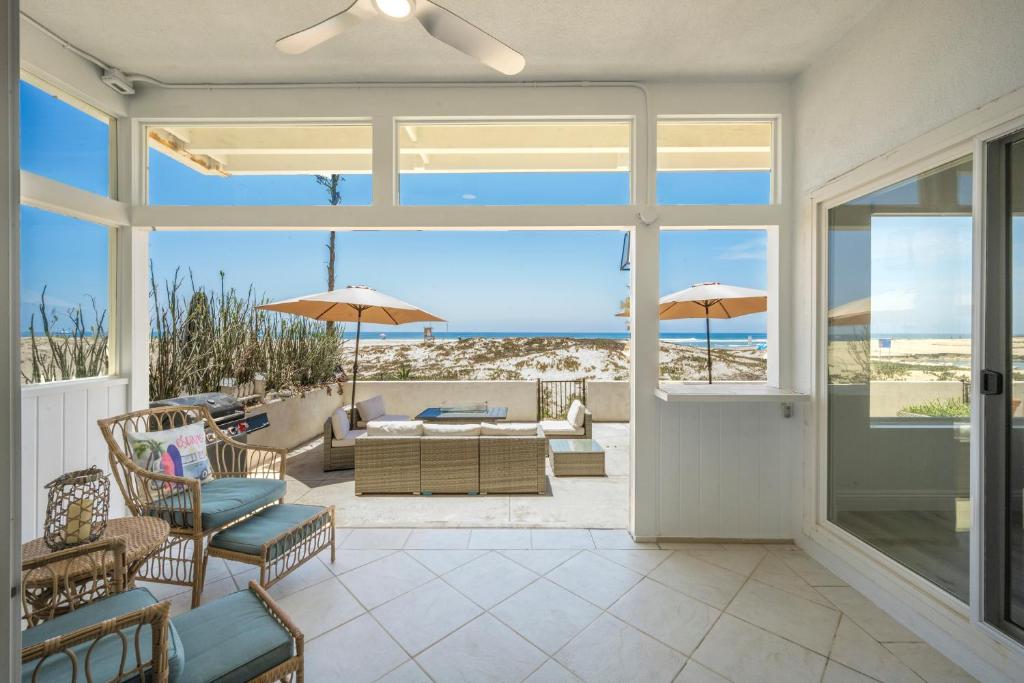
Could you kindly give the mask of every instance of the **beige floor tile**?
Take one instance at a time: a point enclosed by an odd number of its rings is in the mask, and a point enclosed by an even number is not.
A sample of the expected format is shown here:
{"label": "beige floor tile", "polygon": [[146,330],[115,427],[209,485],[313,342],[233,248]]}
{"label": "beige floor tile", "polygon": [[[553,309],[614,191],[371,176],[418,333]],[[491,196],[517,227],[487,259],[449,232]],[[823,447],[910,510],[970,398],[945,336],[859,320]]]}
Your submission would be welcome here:
{"label": "beige floor tile", "polygon": [[496,552],[491,552],[444,575],[444,580],[460,592],[485,609],[489,609],[534,581],[537,575]]}
{"label": "beige floor tile", "polygon": [[396,553],[351,571],[338,577],[366,609],[372,609],[432,580],[436,576],[405,553]]}
{"label": "beige floor tile", "polygon": [[595,544],[589,530],[585,529],[531,529],[532,549],[576,549],[594,548]]}
{"label": "beige floor tile", "polygon": [[768,552],[757,546],[740,547],[734,546],[721,550],[697,550],[689,551],[692,555],[707,562],[730,570],[748,577]]}
{"label": "beige floor tile", "polygon": [[687,553],[677,551],[649,574],[650,577],[672,588],[720,609],[724,609],[745,582],[745,577],[720,567],[705,562]]}
{"label": "beige floor tile", "polygon": [[510,559],[532,571],[541,575],[545,574],[582,551],[578,549],[542,549],[540,550],[504,550],[499,552]]}
{"label": "beige floor tile", "polygon": [[806,582],[784,562],[772,552],[764,557],[751,575],[753,579],[799,597],[830,607],[832,603],[821,593]]}
{"label": "beige floor tile", "polygon": [[622,681],[669,682],[674,680],[686,661],[684,656],[620,620],[606,613],[599,618],[559,652],[555,657],[561,664],[588,682],[597,683],[618,683]]}
{"label": "beige floor tile", "polygon": [[776,553],[786,564],[812,587],[827,586],[847,586],[844,582],[801,550],[796,551]]}
{"label": "beige floor tile", "polygon": [[139,581],[135,584],[141,588],[146,588],[159,601],[163,601],[171,598],[174,596],[187,591],[191,592],[191,587],[173,584],[167,584]]}
{"label": "beige floor tile", "polygon": [[620,549],[658,549],[657,543],[637,543],[626,529],[591,529],[591,535],[597,548]]}
{"label": "beige floor tile", "polygon": [[679,542],[658,542],[659,547],[663,549],[692,551],[699,550],[724,550],[723,544],[719,543],[693,542],[681,541]]}
{"label": "beige floor tile", "polygon": [[470,529],[414,529],[406,540],[405,549],[432,549],[436,550],[445,549],[455,550],[468,548],[470,533]]}
{"label": "beige floor tile", "polygon": [[838,611],[804,599],[755,581],[748,581],[728,606],[728,613],[814,651],[824,656],[828,655],[840,616]]}
{"label": "beige floor tile", "polygon": [[826,658],[798,645],[724,613],[693,655],[693,659],[736,683],[818,683],[825,667]]}
{"label": "beige floor tile", "polygon": [[492,609],[490,613],[549,655],[555,653],[600,615],[601,610],[579,597],[547,580],[542,578],[507,599]]}
{"label": "beige floor tile", "polygon": [[601,556],[634,571],[645,575],[652,571],[672,554],[672,550],[648,549],[607,549],[597,548],[596,553]]}
{"label": "beige floor tile", "polygon": [[977,680],[962,669],[934,648],[926,643],[885,643],[884,647],[894,654],[928,683],[963,683]]}
{"label": "beige floor tile", "polygon": [[[206,605],[224,596],[237,592],[238,588],[230,576],[206,584],[201,596],[201,604]],[[170,616],[175,616],[191,609],[192,592],[189,588],[186,592],[177,593],[170,598]]]}
{"label": "beige floor tile", "polygon": [[404,664],[395,669],[379,680],[379,683],[432,683],[430,678],[426,674],[414,661],[410,660]]}
{"label": "beige floor tile", "polygon": [[687,655],[691,654],[719,617],[719,611],[699,601],[649,579],[644,579],[615,603],[608,611],[624,621],[679,651]]}
{"label": "beige floor tile", "polygon": [[485,554],[487,550],[407,550],[406,552],[436,574],[442,575]]}
{"label": "beige floor tile", "polygon": [[873,638],[880,642],[919,642],[920,638],[900,624],[860,593],[849,587],[819,587],[817,590]]}
{"label": "beige floor tile", "polygon": [[822,679],[822,683],[876,683],[875,679],[871,678],[849,668],[833,660],[829,660],[824,675]]}
{"label": "beige floor tile", "polygon": [[342,574],[375,561],[399,551],[387,549],[352,549],[338,548],[336,552],[335,561],[331,563],[329,554],[321,555],[321,559],[328,568],[335,574]]}
{"label": "beige floor tile", "polygon": [[365,613],[364,609],[337,579],[332,579],[291,594],[278,601],[282,610],[292,618],[302,632],[307,642],[340,625]]}
{"label": "beige floor tile", "polygon": [[683,670],[676,679],[674,683],[729,683],[728,679],[721,676],[692,659],[687,662]]}
{"label": "beige floor tile", "polygon": [[305,681],[344,681],[348,683],[369,683],[390,672],[408,659],[404,651],[377,623],[370,615],[366,614],[330,631],[305,646]]}
{"label": "beige floor tile", "polygon": [[549,659],[527,679],[525,683],[580,683],[581,680],[571,672],[566,669],[553,659]]}
{"label": "beige floor tile", "polygon": [[440,579],[436,579],[374,609],[372,614],[397,642],[411,655],[417,654],[481,614],[482,610]]}
{"label": "beige floor tile", "polygon": [[632,587],[642,579],[641,575],[589,551],[583,551],[547,574],[547,578],[568,590],[605,609],[609,607]]}
{"label": "beige floor tile", "polygon": [[920,678],[894,655],[873,639],[847,616],[842,616],[830,654],[831,658],[854,670],[887,683],[920,683]]}
{"label": "beige floor tile", "polygon": [[436,681],[510,682],[521,681],[541,666],[546,658],[542,652],[489,614],[484,614],[433,646],[416,658],[418,664]]}
{"label": "beige floor tile", "polygon": [[532,548],[530,529],[473,529],[471,533],[469,549],[528,549]]}
{"label": "beige floor tile", "polygon": [[267,592],[275,599],[279,599],[303,589],[320,583],[326,580],[334,578],[334,574],[322,562],[315,560],[307,560],[306,562],[271,586]]}
{"label": "beige floor tile", "polygon": [[341,548],[360,549],[391,549],[395,550],[403,548],[411,533],[409,529],[367,528],[358,528],[353,530],[340,545]]}

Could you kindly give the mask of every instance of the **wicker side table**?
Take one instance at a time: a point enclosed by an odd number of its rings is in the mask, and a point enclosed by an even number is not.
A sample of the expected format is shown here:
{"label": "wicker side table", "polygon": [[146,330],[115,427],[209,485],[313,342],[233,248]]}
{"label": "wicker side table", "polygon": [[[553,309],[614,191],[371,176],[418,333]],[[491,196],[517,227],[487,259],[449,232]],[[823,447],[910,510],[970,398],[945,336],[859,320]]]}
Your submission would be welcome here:
{"label": "wicker side table", "polygon": [[605,476],[605,452],[601,444],[592,439],[551,439],[548,443],[548,449],[551,462],[552,471],[555,476]]}
{"label": "wicker side table", "polygon": [[[49,612],[56,615],[101,596],[93,594],[96,583],[95,571],[103,559],[85,555],[25,572],[22,578],[25,603],[32,607],[31,612]],[[101,540],[119,539],[124,541],[126,549],[126,585],[132,585],[140,569],[163,545],[169,535],[169,524],[163,520],[153,517],[110,518]],[[47,556],[54,553],[45,543],[43,539],[36,539],[22,545],[23,560],[28,561]],[[55,581],[55,577],[61,577],[61,581]]]}

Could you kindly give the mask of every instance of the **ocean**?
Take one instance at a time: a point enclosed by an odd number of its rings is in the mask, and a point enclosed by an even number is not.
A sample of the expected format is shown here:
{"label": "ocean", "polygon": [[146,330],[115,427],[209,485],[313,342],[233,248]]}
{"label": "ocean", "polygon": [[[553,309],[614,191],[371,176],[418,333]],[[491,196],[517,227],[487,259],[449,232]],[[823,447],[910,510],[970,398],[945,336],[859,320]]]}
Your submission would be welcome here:
{"label": "ocean", "polygon": [[[621,331],[610,332],[518,332],[440,331],[435,329],[434,334],[435,339],[453,339],[476,338],[502,339],[516,337],[561,337],[579,339],[612,339],[623,340],[628,339],[630,333]],[[713,348],[740,348],[767,344],[766,332],[711,332],[711,343]],[[681,332],[679,333],[661,333],[661,341],[688,346],[706,347],[706,335],[701,332]],[[363,332],[362,339],[415,340],[423,339],[422,331],[388,331],[386,332]],[[346,329],[346,337],[350,337],[355,329]]]}

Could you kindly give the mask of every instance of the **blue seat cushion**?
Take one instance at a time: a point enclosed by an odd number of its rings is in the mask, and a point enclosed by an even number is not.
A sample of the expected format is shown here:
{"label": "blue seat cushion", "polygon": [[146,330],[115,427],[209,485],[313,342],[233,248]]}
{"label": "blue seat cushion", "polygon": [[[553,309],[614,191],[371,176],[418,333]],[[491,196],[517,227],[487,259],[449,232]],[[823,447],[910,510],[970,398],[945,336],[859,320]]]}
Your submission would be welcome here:
{"label": "blue seat cushion", "polygon": [[[234,521],[284,496],[286,488],[285,480],[225,477],[213,480],[201,486],[201,522],[204,530],[214,529]],[[172,526],[188,528],[193,526],[193,513],[191,507],[191,497],[186,493],[174,493],[151,504],[151,514],[163,518]]]}
{"label": "blue seat cushion", "polygon": [[268,559],[274,559],[317,531],[324,525],[325,518],[314,519],[324,511],[324,507],[318,506],[291,504],[281,504],[266,508],[240,523],[217,533],[210,541],[209,546],[249,555],[260,556],[262,545],[283,533],[296,529],[302,531],[269,547]]}
{"label": "blue seat cushion", "polygon": [[273,616],[255,593],[247,589],[229,595],[173,618],[172,622],[180,635],[189,660],[178,683],[233,683],[247,681],[288,660],[293,654],[293,642],[290,634]]}
{"label": "blue seat cushion", "polygon": [[[138,588],[94,601],[22,632],[23,648],[36,645],[54,637],[70,633],[157,603],[155,598],[146,588]],[[116,680],[124,650],[120,639],[112,634],[101,639],[89,659],[93,681]],[[72,668],[70,659],[66,655],[58,654],[46,658],[39,670],[37,680],[41,682],[60,682],[72,680]],[[168,629],[168,660],[170,681],[177,681],[185,665],[185,650],[172,623]],[[152,657],[150,625],[143,625],[140,637],[140,658],[146,662]],[[136,628],[132,626],[122,631],[128,642],[128,648],[125,669],[132,669],[136,664],[134,642]],[[78,660],[80,680],[86,660],[87,649],[96,641],[88,641],[72,648]],[[32,681],[38,660],[23,663],[22,682]]]}

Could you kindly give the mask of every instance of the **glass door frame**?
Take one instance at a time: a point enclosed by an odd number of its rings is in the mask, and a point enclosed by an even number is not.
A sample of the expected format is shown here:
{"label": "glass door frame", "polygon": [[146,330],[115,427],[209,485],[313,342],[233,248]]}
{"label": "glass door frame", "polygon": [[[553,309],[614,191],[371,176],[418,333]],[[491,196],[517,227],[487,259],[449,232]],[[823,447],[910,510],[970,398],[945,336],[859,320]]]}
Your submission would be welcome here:
{"label": "glass door frame", "polygon": [[[998,138],[981,143],[983,172],[975,187],[983,201],[979,209],[980,248],[976,260],[980,274],[980,305],[977,309],[979,366],[976,371],[979,409],[976,423],[980,448],[981,524],[977,527],[980,532],[980,589],[978,593],[981,620],[1024,644],[1024,628],[1008,619],[1008,505],[1007,474],[1011,453],[1011,428],[1010,409],[1012,378],[1011,344],[1006,342],[1012,338],[1012,230],[1009,203],[1008,147],[1024,139],[1024,128]],[[981,370],[995,371],[1004,378],[999,393],[980,395]]]}

